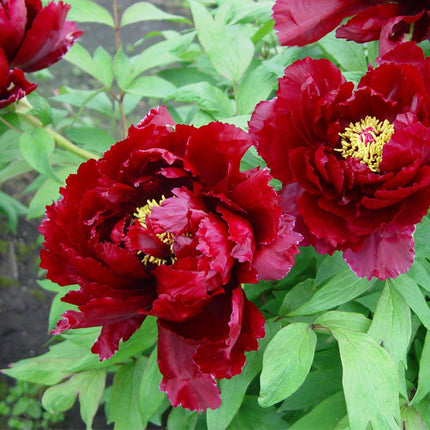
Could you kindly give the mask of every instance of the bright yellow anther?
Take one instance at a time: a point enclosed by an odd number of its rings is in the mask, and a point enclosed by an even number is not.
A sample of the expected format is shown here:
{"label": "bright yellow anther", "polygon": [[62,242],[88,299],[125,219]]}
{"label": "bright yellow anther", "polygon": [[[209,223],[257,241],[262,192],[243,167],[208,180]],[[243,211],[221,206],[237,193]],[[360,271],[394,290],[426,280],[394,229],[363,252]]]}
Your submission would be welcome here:
{"label": "bright yellow anther", "polygon": [[[154,233],[158,238],[162,242],[169,246],[172,255],[169,259],[165,259],[153,256],[145,253],[141,261],[145,265],[151,263],[157,265],[167,264],[169,263],[173,264],[176,260],[173,254],[174,235],[168,232],[162,232],[160,233]],[[150,216],[151,212],[154,207],[159,206],[161,202],[165,200],[165,198],[163,195],[159,202],[154,199],[148,200],[145,206],[136,209],[136,211],[133,215],[146,230],[148,227],[146,221],[147,216]],[[137,252],[139,256],[143,254],[142,250]]]}
{"label": "bright yellow anther", "polygon": [[388,120],[380,121],[376,117],[366,116],[365,118],[355,123],[350,123],[349,127],[345,128],[344,132],[339,134],[341,141],[342,148],[335,148],[335,150],[341,152],[343,158],[351,157],[360,159],[360,161],[368,166],[371,171],[376,173],[380,171],[379,166],[382,160],[383,147],[390,139],[394,131],[394,126]]}

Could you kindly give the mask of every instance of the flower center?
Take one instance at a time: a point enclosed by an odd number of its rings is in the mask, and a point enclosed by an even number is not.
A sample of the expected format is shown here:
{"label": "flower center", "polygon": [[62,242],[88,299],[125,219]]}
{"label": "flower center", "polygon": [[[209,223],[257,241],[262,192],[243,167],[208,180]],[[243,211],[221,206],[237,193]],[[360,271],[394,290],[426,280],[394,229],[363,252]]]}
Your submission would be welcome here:
{"label": "flower center", "polygon": [[339,134],[341,141],[342,148],[335,148],[335,150],[340,152],[343,158],[351,157],[360,159],[362,163],[366,164],[371,171],[376,173],[380,171],[379,166],[382,160],[382,155],[383,147],[390,139],[394,131],[394,126],[388,120],[380,121],[374,117],[366,116],[365,118],[355,123],[350,123],[349,127],[345,128],[344,132]]}
{"label": "flower center", "polygon": [[[158,232],[154,231],[154,233],[161,242],[169,247],[171,255],[168,259],[155,256],[138,251],[139,256],[143,255],[141,261],[144,265],[148,265],[150,263],[157,265],[168,264],[172,264],[177,260],[173,253],[174,235],[168,232]],[[133,215],[145,229],[149,229],[148,228],[146,221],[147,216],[150,216],[153,207],[159,206],[161,202],[166,199],[163,195],[159,202],[154,199],[148,200],[145,206],[136,209],[136,211]]]}

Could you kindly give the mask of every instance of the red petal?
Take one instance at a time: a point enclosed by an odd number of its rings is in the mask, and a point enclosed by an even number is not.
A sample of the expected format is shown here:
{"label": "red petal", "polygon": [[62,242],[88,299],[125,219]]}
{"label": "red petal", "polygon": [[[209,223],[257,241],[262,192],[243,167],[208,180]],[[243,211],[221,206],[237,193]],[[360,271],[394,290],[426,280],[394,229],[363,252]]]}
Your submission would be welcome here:
{"label": "red petal", "polygon": [[187,148],[185,158],[186,162],[185,167],[198,177],[204,186],[213,187],[217,189],[224,190],[230,179],[232,172],[238,172],[241,158],[246,151],[251,145],[249,135],[242,130],[232,125],[216,122],[201,127],[191,135],[187,144]]}
{"label": "red petal", "polygon": [[240,262],[244,262],[246,261],[251,262],[254,254],[255,246],[254,238],[252,228],[248,221],[244,218],[234,214],[221,206],[217,207],[217,211],[222,214],[222,216],[228,226],[229,236],[229,240],[235,243],[231,253],[231,256]]}
{"label": "red petal", "polygon": [[277,0],[273,9],[273,17],[275,21],[275,25],[281,45],[296,45],[303,46],[310,43],[315,42],[335,28],[344,18],[352,15],[368,7],[370,2],[365,0],[319,0],[315,1],[309,0]]}
{"label": "red petal", "polygon": [[232,291],[231,303],[226,304],[224,309],[219,308],[218,312],[225,312],[228,323],[228,328],[227,337],[217,341],[203,340],[194,357],[195,361],[203,372],[212,373],[218,378],[229,378],[240,373],[245,363],[246,358],[244,352],[258,349],[257,339],[264,337],[264,319],[256,306],[248,301],[241,288],[237,288]]}
{"label": "red petal", "polygon": [[159,320],[158,325],[159,340],[158,341],[158,362],[163,378],[160,384],[160,389],[165,392],[174,407],[181,406],[188,409],[196,411],[204,411],[208,408],[215,409],[219,407],[221,403],[220,395],[216,383],[214,376],[210,374],[202,373],[193,358],[195,352],[198,344],[194,341],[186,339],[170,330],[163,322]]}
{"label": "red petal", "polygon": [[293,231],[295,220],[291,215],[284,214],[281,219],[278,236],[270,244],[258,247],[254,255],[254,259],[251,266],[257,270],[259,279],[268,280],[282,279],[290,270],[294,263],[294,255],[299,253],[298,246],[302,239],[301,235]]}
{"label": "red petal", "polygon": [[59,60],[68,50],[82,33],[73,22],[65,21],[66,16],[70,6],[60,1],[59,3],[51,2],[39,12],[32,23],[31,28],[27,31],[24,39],[17,53],[13,59],[12,64],[17,66],[28,72],[39,70],[49,66]]}
{"label": "red petal", "polygon": [[370,278],[375,277],[384,280],[387,278],[395,278],[400,274],[408,271],[412,264],[414,259],[414,246],[413,233],[416,227],[410,226],[401,229],[396,226],[385,225],[380,228],[365,241],[363,246],[357,253],[350,250],[344,251],[344,257],[351,268],[358,276]]}
{"label": "red petal", "polygon": [[0,51],[2,47],[10,61],[13,57],[17,49],[22,42],[25,32],[27,20],[26,0],[9,0],[0,3]]}
{"label": "red petal", "polygon": [[33,84],[27,81],[22,70],[17,69],[13,69],[7,72],[6,76],[1,76],[4,71],[4,59],[2,51],[0,47],[0,109],[5,107],[19,100],[37,88],[37,84]]}

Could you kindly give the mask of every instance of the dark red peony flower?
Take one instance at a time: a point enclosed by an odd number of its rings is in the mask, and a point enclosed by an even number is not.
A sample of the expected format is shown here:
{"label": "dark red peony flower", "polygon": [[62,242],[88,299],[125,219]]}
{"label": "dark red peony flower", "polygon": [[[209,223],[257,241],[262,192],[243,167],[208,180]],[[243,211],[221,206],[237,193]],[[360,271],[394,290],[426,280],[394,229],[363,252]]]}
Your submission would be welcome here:
{"label": "dark red peony flower", "polygon": [[29,82],[25,79],[24,72],[19,69],[9,69],[9,65],[4,53],[0,50],[0,109],[1,109],[18,100],[24,97],[35,89],[38,86]]}
{"label": "dark red peony flower", "polygon": [[282,181],[285,187],[283,204],[286,210],[298,213],[297,227],[319,252],[332,254],[335,250],[344,250],[344,258],[358,275],[383,279],[406,272],[412,264],[414,255],[412,234],[415,226],[427,212],[430,202],[430,58],[424,59],[423,52],[412,42],[401,44],[381,58],[379,67],[369,69],[355,90],[353,83],[346,81],[339,70],[327,60],[315,60],[307,58],[288,67],[280,80],[276,99],[259,103],[250,121],[250,132],[257,142],[260,154],[264,157],[274,176]]}
{"label": "dark red peony flower", "polygon": [[80,290],[69,292],[63,300],[78,306],[79,311],[67,311],[57,325],[56,334],[70,328],[102,326],[101,334],[91,350],[104,360],[117,351],[120,340],[126,341],[149,314],[158,317],[159,336],[158,361],[163,377],[161,385],[173,404],[196,410],[219,407],[220,399],[215,378],[228,378],[240,373],[245,361],[244,352],[258,348],[257,339],[264,336],[264,318],[244,294],[240,283],[282,278],[291,268],[301,236],[293,231],[294,219],[282,213],[279,198],[268,183],[271,178],[267,170],[238,171],[240,160],[251,144],[248,134],[230,124],[214,123],[199,128],[174,124],[164,106],[152,111],[135,127],[130,128],[128,137],[115,145],[99,161],[91,160],[81,165],[77,174],[69,176],[60,201],[47,208],[47,218],[40,228],[46,239],[41,254],[41,265],[48,270],[48,278],[62,285],[80,284]]}
{"label": "dark red peony flower", "polygon": [[9,68],[17,67],[27,72],[32,72],[45,68],[58,61],[68,50],[82,33],[76,26],[74,22],[64,21],[71,6],[60,1],[59,3],[52,2],[42,8],[41,0],[0,0],[0,52],[4,53],[9,63]]}
{"label": "dark red peony flower", "polygon": [[391,49],[395,43],[403,40],[406,33],[411,33],[411,40],[418,42],[430,38],[430,0],[399,0],[395,1],[387,0],[277,0],[273,9],[273,16],[280,43],[284,45],[297,45],[302,46],[316,41],[337,27],[344,18],[356,15],[336,31],[336,36],[361,43],[380,39],[380,52],[383,53]]}

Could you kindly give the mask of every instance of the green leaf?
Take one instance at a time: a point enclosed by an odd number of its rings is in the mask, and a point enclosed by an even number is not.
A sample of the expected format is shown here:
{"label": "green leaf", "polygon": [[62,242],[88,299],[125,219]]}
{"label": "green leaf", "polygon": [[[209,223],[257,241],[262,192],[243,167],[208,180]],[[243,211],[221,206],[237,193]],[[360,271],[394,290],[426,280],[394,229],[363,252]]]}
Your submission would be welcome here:
{"label": "green leaf", "polygon": [[64,59],[92,76],[107,87],[111,86],[113,78],[113,68],[112,59],[109,53],[103,48],[99,47],[94,51],[94,60],[90,54],[82,45],[75,43],[70,49],[64,57]]}
{"label": "green leaf", "polygon": [[92,58],[89,52],[79,43],[75,43],[68,51],[63,58],[67,61],[78,67],[89,74],[93,76],[95,72]]}
{"label": "green leaf", "polygon": [[301,306],[305,303],[310,300],[314,293],[315,288],[315,284],[313,278],[309,278],[304,281],[297,283],[293,288],[289,290],[285,296],[282,304],[279,311],[279,315],[285,315]]}
{"label": "green leaf", "polygon": [[37,171],[52,180],[61,183],[61,181],[57,176],[50,165],[49,158],[50,154],[54,151],[55,143],[53,138],[46,130],[39,128],[32,130],[31,134],[27,132],[22,134],[19,140],[19,146],[22,156],[29,165]]}
{"label": "green leaf", "polygon": [[107,87],[110,88],[113,80],[113,61],[111,56],[103,47],[99,46],[94,52],[93,65],[94,63],[94,74],[93,76]]}
{"label": "green leaf", "polygon": [[49,178],[41,185],[33,197],[31,201],[29,206],[28,215],[27,215],[29,219],[41,217],[45,212],[45,207],[55,201],[60,197],[59,190],[60,187],[68,176],[73,173],[76,172],[77,166],[66,166],[56,172],[56,176],[58,176],[60,183],[56,181],[55,182]]}
{"label": "green leaf", "polygon": [[22,159],[18,159],[13,161],[7,165],[4,169],[0,170],[0,183],[4,182],[10,179],[32,170],[32,169],[26,161]]}
{"label": "green leaf", "polygon": [[194,67],[177,67],[175,68],[171,68],[159,71],[157,75],[166,80],[170,82],[176,87],[181,87],[186,85],[203,81],[209,82],[211,84],[216,85],[217,81],[207,74],[199,70]]}
{"label": "green leaf", "polygon": [[198,416],[196,412],[185,409],[181,407],[177,407],[172,409],[168,417],[167,424],[167,430],[192,430],[196,429],[197,419],[198,421]]}
{"label": "green leaf", "polygon": [[154,67],[175,63],[179,60],[179,56],[187,49],[195,37],[195,32],[191,32],[184,35],[177,34],[176,36],[152,45],[141,53],[135,56],[131,59],[133,65],[130,77],[131,80],[135,79],[141,73]]}
{"label": "green leaf", "polygon": [[42,410],[39,402],[35,398],[25,397],[20,397],[16,403],[14,404],[12,409],[11,414],[16,417],[20,415],[28,415],[32,418],[36,420],[40,419],[42,414]]}
{"label": "green leaf", "polygon": [[[304,409],[308,410],[321,402],[325,399],[342,390],[342,373],[341,364],[337,348],[330,348],[330,349],[322,351],[316,353],[312,367],[316,369],[309,373],[304,382],[299,389],[282,403],[278,411],[287,411]],[[325,364],[326,360],[329,363]]]}
{"label": "green leaf", "polygon": [[[430,399],[426,396],[421,402],[414,404],[414,408],[418,411],[426,429],[430,428]],[[408,430],[412,430],[414,429],[410,429]]]}
{"label": "green leaf", "polygon": [[176,87],[173,84],[166,80],[156,76],[141,76],[134,81],[125,88],[124,89],[126,92],[139,95],[143,97],[160,98],[164,98],[174,91]]}
{"label": "green leaf", "polygon": [[[89,353],[89,356],[97,361],[99,366],[106,367],[117,363],[121,363],[126,361],[132,357],[140,355],[144,351],[152,347],[157,342],[157,326],[155,317],[148,316],[142,324],[140,328],[134,333],[128,341],[119,343],[119,349],[110,359],[99,362],[97,355]],[[82,347],[84,351],[88,352],[96,339],[100,331],[100,328],[92,328],[92,331],[87,335],[83,335],[85,329],[71,330],[61,336]],[[82,363],[78,362],[76,364],[75,369],[83,370],[88,363],[84,359]]]}
{"label": "green leaf", "polygon": [[371,321],[362,314],[360,313],[337,311],[330,311],[326,312],[320,316],[314,321],[314,325],[320,325],[324,327],[336,328],[341,329],[346,329],[361,332],[367,332],[370,326]]}
{"label": "green leaf", "polygon": [[343,367],[343,385],[351,430],[366,430],[370,421],[373,430],[400,429],[399,392],[399,385],[396,368],[388,352],[377,344],[370,335],[346,329],[333,328],[329,327],[338,343]]}
{"label": "green leaf", "polygon": [[324,400],[308,413],[293,424],[288,430],[334,430],[337,425],[342,419],[346,412],[345,398],[344,397],[343,392],[339,392]]}
{"label": "green leaf", "polygon": [[105,387],[106,373],[105,369],[99,370],[90,370],[78,373],[72,376],[65,382],[51,387],[46,390],[42,398],[42,404],[47,411],[53,414],[65,411],[71,408],[75,402],[78,395],[80,400],[81,410],[81,416],[88,429],[90,429]]}
{"label": "green leaf", "polygon": [[414,312],[418,317],[424,326],[430,331],[430,309],[424,295],[416,282],[407,275],[401,275],[395,279],[391,279],[387,281],[393,287],[401,294],[406,301],[409,306]]}
{"label": "green leaf", "polygon": [[259,347],[258,351],[254,351],[247,353],[247,357],[245,365],[242,372],[230,379],[223,379],[219,381],[219,387],[221,394],[221,398],[222,402],[220,407],[215,410],[208,409],[206,413],[207,423],[208,430],[223,430],[228,427],[230,423],[239,409],[242,403],[249,385],[261,369],[264,349],[279,328],[279,324],[272,322],[266,322],[265,329],[265,337],[259,341]]}
{"label": "green leaf", "polygon": [[85,422],[87,430],[91,430],[93,420],[96,414],[105,389],[106,379],[106,369],[102,369],[100,370],[91,370],[81,373],[85,375],[85,380],[80,382],[79,390],[80,412],[83,421]]}
{"label": "green leaf", "polygon": [[315,334],[308,324],[304,323],[292,323],[278,332],[266,348],[263,359],[263,367],[260,380],[261,387],[259,400],[259,404],[264,407],[270,406],[284,399],[292,394],[301,386],[309,372],[313,359],[317,338]]}
{"label": "green leaf", "polygon": [[343,39],[336,38],[335,32],[331,32],[317,42],[318,44],[326,54],[329,59],[339,64],[344,71],[360,71],[364,74],[367,70],[368,62],[364,49],[360,44],[349,42]]}
{"label": "green leaf", "polygon": [[259,155],[255,147],[251,146],[245,153],[241,160],[240,167],[242,171],[247,170],[249,170],[258,167],[263,167],[267,166],[263,159]]}
{"label": "green leaf", "polygon": [[414,238],[415,246],[416,257],[422,256],[424,257],[428,257],[428,245],[430,242],[430,218],[428,214],[427,216],[423,217],[422,221],[416,226],[416,230],[414,234]]}
{"label": "green leaf", "polygon": [[254,2],[244,2],[235,12],[232,22],[237,23],[252,23],[263,24],[267,22],[272,21],[271,18],[272,10],[274,3],[273,1],[266,1],[262,1]]}
{"label": "green leaf", "polygon": [[144,427],[139,409],[139,399],[140,385],[147,359],[141,356],[137,361],[122,365],[117,372],[114,377],[109,399],[107,406],[107,413],[108,423],[115,422],[114,430],[119,430],[142,429]]}
{"label": "green leaf", "polygon": [[35,92],[33,92],[29,94],[28,93],[27,98],[32,107],[30,113],[38,118],[42,123],[44,125],[50,124],[52,121],[52,111],[51,107],[45,98],[40,96]]}
{"label": "green leaf", "polygon": [[155,348],[149,358],[145,369],[144,370],[140,387],[140,394],[139,396],[140,400],[139,404],[141,416],[145,427],[147,423],[156,412],[163,402],[166,397],[165,393],[160,391],[159,387],[162,377],[158,367],[157,358],[157,348]]}
{"label": "green leaf", "polygon": [[413,407],[409,406],[406,404],[401,407],[402,430],[426,430],[429,428],[425,424],[419,412]]}
{"label": "green leaf", "polygon": [[227,118],[232,116],[234,113],[232,102],[225,94],[225,93],[218,88],[206,82],[199,82],[201,83],[191,84],[178,88],[169,94],[168,99],[186,103],[195,103],[205,111],[212,115],[217,119]]}
{"label": "green leaf", "polygon": [[232,82],[238,82],[248,68],[254,55],[254,45],[249,37],[244,33],[240,27],[234,26],[227,26],[219,20],[214,20],[204,5],[195,1],[190,1],[191,10],[195,26],[199,40],[217,72],[228,79]]}
{"label": "green leaf", "polygon": [[320,284],[338,274],[339,272],[348,270],[348,266],[343,258],[342,253],[337,250],[333,255],[329,255],[325,256],[317,268],[317,272],[315,278],[315,283]]}
{"label": "green leaf", "polygon": [[174,22],[178,22],[191,23],[187,18],[177,15],[167,13],[153,5],[152,3],[142,2],[137,2],[128,7],[124,12],[121,19],[121,26],[125,26],[133,23],[145,21],[160,20],[165,20]]}
{"label": "green leaf", "polygon": [[117,81],[119,87],[123,90],[127,88],[130,84],[133,78],[131,74],[132,72],[132,65],[131,61],[123,51],[122,47],[120,47],[116,54],[114,58],[113,65],[113,73]]}
{"label": "green leaf", "polygon": [[18,217],[22,215],[26,215],[28,213],[28,209],[17,200],[7,194],[0,191],[0,213],[4,213],[7,220],[6,231],[11,231],[16,232],[18,227]]}
{"label": "green leaf", "polygon": [[68,14],[67,19],[71,21],[82,22],[95,22],[107,25],[113,28],[115,27],[115,25],[111,15],[106,9],[91,1],[87,0],[64,0],[68,3],[72,5],[72,6]]}
{"label": "green leaf", "polygon": [[410,310],[405,300],[388,281],[377,304],[376,310],[368,334],[374,338],[378,344],[382,344],[389,352],[396,366],[401,362],[407,368],[407,352],[411,335],[412,326],[411,325],[411,315]]}
{"label": "green leaf", "polygon": [[51,97],[52,100],[63,103],[67,103],[80,108],[85,107],[92,109],[107,116],[112,119],[113,115],[113,109],[111,101],[104,91],[103,93],[104,87],[97,90],[77,90],[63,86],[59,95]]}
{"label": "green leaf", "polygon": [[336,307],[353,299],[367,290],[372,284],[364,278],[358,278],[349,268],[342,271],[331,278],[318,290],[314,294],[311,299],[295,310],[288,314],[292,316],[299,315],[309,315]]}
{"label": "green leaf", "polygon": [[410,404],[415,404],[421,401],[430,391],[430,331],[427,331],[424,344],[419,363],[419,367],[418,380],[417,390]]}
{"label": "green leaf", "polygon": [[424,257],[416,257],[413,264],[407,273],[407,275],[415,281],[420,286],[426,290],[430,292],[430,264],[428,260]]}
{"label": "green leaf", "polygon": [[103,153],[109,149],[115,142],[112,136],[104,130],[98,128],[86,127],[73,127],[67,129],[66,133],[69,138],[75,143],[83,145],[86,149]]}
{"label": "green leaf", "polygon": [[283,429],[287,428],[287,423],[275,412],[277,412],[275,407],[261,408],[257,401],[257,396],[246,396],[245,400],[228,428],[231,430],[243,429],[250,430],[259,430],[263,429],[268,430],[272,429],[275,430]]}
{"label": "green leaf", "polygon": [[244,78],[238,88],[237,95],[237,108],[238,114],[245,114],[252,113],[257,103],[268,98],[271,93],[277,87],[277,77],[273,73],[269,72],[265,66],[261,65],[250,71],[245,74]]}

